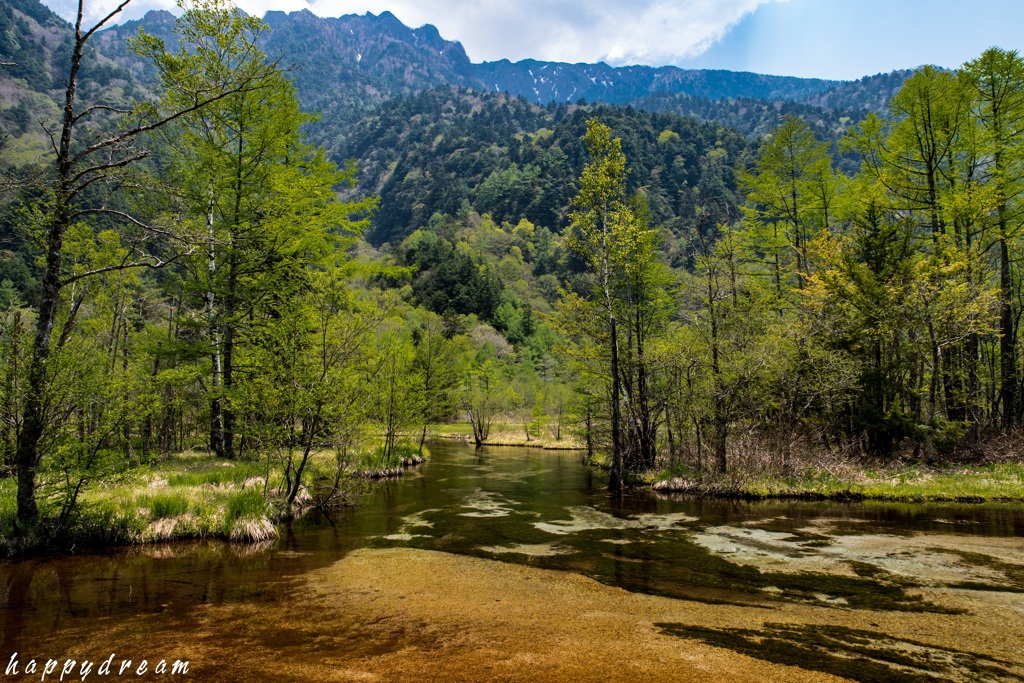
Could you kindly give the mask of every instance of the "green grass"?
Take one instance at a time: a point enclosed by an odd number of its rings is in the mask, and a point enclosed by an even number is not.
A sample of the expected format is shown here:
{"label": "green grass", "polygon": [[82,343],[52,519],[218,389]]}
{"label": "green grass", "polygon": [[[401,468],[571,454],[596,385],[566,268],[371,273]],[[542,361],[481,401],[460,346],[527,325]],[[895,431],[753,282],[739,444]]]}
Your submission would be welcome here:
{"label": "green grass", "polygon": [[215,466],[204,469],[177,473],[168,477],[168,485],[173,487],[186,486],[200,486],[208,484],[214,486],[241,483],[249,476],[254,474],[254,468],[247,463],[224,466],[218,462]]}
{"label": "green grass", "polygon": [[[74,512],[61,524],[58,519],[59,509],[52,499],[53,488],[41,487],[39,496],[42,519],[33,529],[15,529],[16,507],[16,481],[12,478],[0,479],[0,557],[57,551],[73,547],[97,547],[178,540],[217,538],[256,543],[277,537],[274,521],[285,516],[283,501],[276,496],[283,482],[282,465],[276,462],[266,483],[266,462],[230,461],[187,450],[123,472],[114,477],[94,482],[83,491]],[[314,488],[318,481],[330,488],[335,482],[337,462],[334,451],[313,452],[303,477],[304,487]],[[352,470],[367,469],[381,458],[371,446],[349,459],[349,476],[353,482],[364,480],[353,475]],[[398,449],[397,460],[417,454],[418,448],[409,444]],[[314,501],[304,488],[298,500]],[[353,484],[345,490],[362,490],[363,484]]]}
{"label": "green grass", "polygon": [[457,422],[455,423],[436,425],[434,434],[441,437],[450,436],[472,436],[473,432],[472,425],[467,422]]}
{"label": "green grass", "polygon": [[[555,439],[555,424],[545,425],[540,436],[532,432],[528,441],[522,423],[497,422],[492,425],[488,437],[484,442],[485,445],[513,446],[537,448],[580,450],[586,446],[579,438],[563,426],[560,439]],[[471,424],[465,421],[435,426],[431,434],[441,438],[472,438],[474,434]]]}
{"label": "green grass", "polygon": [[[355,471],[372,472],[387,468],[401,467],[403,460],[417,457],[430,458],[430,452],[428,446],[423,446],[421,454],[418,442],[414,443],[397,443],[394,447],[390,460],[385,461],[382,447],[373,448],[355,453],[352,459],[351,466]],[[314,461],[313,467],[317,468],[319,464]]]}
{"label": "green grass", "polygon": [[263,516],[267,510],[267,502],[260,490],[251,488],[230,495],[227,501],[227,509],[226,518],[229,523],[248,516],[255,517]]}
{"label": "green grass", "polygon": [[0,557],[64,547],[105,546],[172,540],[222,538],[243,541],[264,540],[276,536],[276,529],[270,520],[272,511],[263,495],[262,479],[252,480],[259,475],[260,466],[249,462],[226,462],[205,454],[186,452],[168,457],[156,465],[140,467],[124,472],[116,479],[97,482],[84,491],[73,514],[58,528],[55,509],[42,504],[43,519],[36,528],[15,534],[16,482],[12,479],[0,480]]}
{"label": "green grass", "polygon": [[150,512],[150,518],[154,520],[167,518],[185,514],[189,508],[189,502],[183,495],[175,493],[167,493],[165,494],[158,494],[150,496],[144,495],[137,498],[136,503],[144,508],[148,508]]}
{"label": "green grass", "polygon": [[761,473],[716,475],[696,472],[685,466],[668,469],[650,479],[652,483],[678,478],[686,482],[687,492],[706,495],[718,495],[751,498],[787,498],[865,499],[900,502],[972,502],[1024,500],[1024,464],[1011,462],[985,465],[964,465],[936,468],[913,464],[873,470],[848,471],[841,477],[826,470],[809,468],[794,476],[776,476]]}

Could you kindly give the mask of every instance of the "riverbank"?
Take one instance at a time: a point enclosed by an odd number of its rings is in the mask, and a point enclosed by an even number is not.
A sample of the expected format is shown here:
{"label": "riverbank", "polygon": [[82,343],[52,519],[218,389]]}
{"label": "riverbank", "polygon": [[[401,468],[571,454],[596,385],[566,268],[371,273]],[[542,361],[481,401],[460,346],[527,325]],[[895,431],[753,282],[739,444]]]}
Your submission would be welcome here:
{"label": "riverbank", "polygon": [[882,468],[864,468],[848,465],[837,471],[806,467],[799,474],[788,476],[763,472],[758,473],[698,474],[688,468],[678,467],[644,477],[641,481],[658,493],[751,500],[780,499],[855,501],[866,500],[919,503],[926,502],[947,502],[972,503],[1024,501],[1024,464],[1016,461],[978,465],[950,465],[942,467],[917,464],[897,464]]}
{"label": "riverbank", "polygon": [[[724,475],[694,470],[684,464],[658,472],[643,473],[633,479],[633,485],[652,488],[656,493],[743,500],[766,500],[771,499],[855,501],[869,500],[913,503],[938,502],[975,503],[1024,501],[1024,463],[1013,458],[1011,453],[1001,453],[999,462],[980,464],[951,464],[944,466],[931,466],[919,463],[896,463],[883,467],[861,466],[853,462],[830,463],[830,467],[803,465],[796,474],[785,476],[769,465],[741,462]],[[577,451],[586,450],[586,443],[578,436],[564,431],[559,439],[550,428],[527,440],[521,426],[498,422],[482,445]],[[474,441],[470,423],[460,422],[439,426],[431,437],[445,440]],[[606,470],[610,468],[610,458],[596,452],[588,461],[589,465]]]}
{"label": "riverbank", "polygon": [[[540,434],[528,436],[521,426],[502,423],[492,428],[487,439],[482,442],[482,446],[503,446],[565,451],[585,450],[586,445],[577,435],[566,432],[561,433],[548,429],[542,430]],[[459,422],[439,426],[431,436],[438,439],[474,442],[471,424]]]}
{"label": "riverbank", "polygon": [[278,538],[278,522],[315,507],[337,507],[351,504],[372,480],[401,476],[409,468],[425,462],[427,457],[402,452],[395,466],[384,466],[369,453],[352,461],[339,474],[334,453],[315,452],[308,463],[294,505],[288,510],[282,494],[284,479],[280,464],[264,461],[224,460],[200,451],[185,451],[127,470],[87,486],[72,509],[62,517],[58,487],[49,487],[50,499],[42,505],[42,518],[33,528],[16,530],[16,481],[12,478],[0,480],[0,558],[67,550],[73,548],[107,547],[175,541],[216,539],[253,544]]}

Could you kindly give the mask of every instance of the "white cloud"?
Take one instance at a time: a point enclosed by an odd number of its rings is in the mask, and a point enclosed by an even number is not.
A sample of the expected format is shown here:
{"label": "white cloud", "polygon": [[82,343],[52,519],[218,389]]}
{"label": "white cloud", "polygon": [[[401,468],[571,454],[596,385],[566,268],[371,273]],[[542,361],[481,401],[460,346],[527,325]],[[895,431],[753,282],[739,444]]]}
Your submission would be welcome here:
{"label": "white cloud", "polygon": [[678,62],[701,53],[724,36],[727,30],[762,4],[787,0],[614,0],[522,0],[513,3],[506,0],[394,0],[390,3],[344,0],[311,0],[310,9],[321,16],[335,16],[341,13],[390,10],[407,25],[435,24],[445,38],[459,40],[473,61],[532,58],[551,61],[592,62],[603,60],[616,65],[630,63],[662,64]]}
{"label": "white cloud", "polygon": [[[269,9],[292,11],[306,8],[323,17],[354,13],[390,11],[412,28],[428,23],[436,25],[444,38],[460,41],[473,61],[533,58],[543,60],[577,62],[606,61],[615,65],[635,63],[663,65],[698,56],[723,37],[730,28],[763,4],[788,0],[633,0],[520,0],[514,3],[507,0],[235,0],[246,11],[260,16]],[[123,18],[134,18],[153,8],[174,9],[173,0],[134,0]],[[86,15],[94,20],[116,6],[118,0],[87,0]],[[49,5],[66,17],[73,15],[73,0],[48,0]]]}

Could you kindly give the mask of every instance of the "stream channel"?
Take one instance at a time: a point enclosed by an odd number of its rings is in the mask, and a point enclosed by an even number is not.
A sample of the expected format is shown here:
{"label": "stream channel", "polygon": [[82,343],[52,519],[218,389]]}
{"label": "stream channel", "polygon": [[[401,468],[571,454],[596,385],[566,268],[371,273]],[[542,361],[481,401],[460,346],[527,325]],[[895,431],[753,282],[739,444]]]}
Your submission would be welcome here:
{"label": "stream channel", "polygon": [[[70,658],[78,664],[63,680],[82,680],[80,664],[114,658],[109,676],[94,670],[85,680],[317,681],[321,680],[724,681],[1024,681],[1024,507],[1017,505],[904,505],[873,503],[745,502],[664,496],[637,489],[618,501],[608,496],[605,475],[581,465],[578,453],[504,447],[473,448],[461,442],[434,443],[431,461],[375,488],[357,507],[329,519],[311,515],[284,528],[278,541],[258,546],[208,542],[166,544],[17,562],[0,566],[1,680],[44,680],[23,670],[31,659],[58,661],[54,681]],[[154,672],[159,659],[189,661],[188,675]],[[15,652],[19,675],[8,667]],[[120,662],[133,661],[119,676]]]}

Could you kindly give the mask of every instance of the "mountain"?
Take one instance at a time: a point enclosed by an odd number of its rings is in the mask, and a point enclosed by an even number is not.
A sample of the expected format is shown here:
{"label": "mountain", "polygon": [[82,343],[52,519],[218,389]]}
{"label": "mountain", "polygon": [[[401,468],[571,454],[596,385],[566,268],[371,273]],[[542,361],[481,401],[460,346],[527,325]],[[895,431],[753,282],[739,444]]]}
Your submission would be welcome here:
{"label": "mountain", "polygon": [[[5,164],[14,166],[33,163],[48,150],[51,143],[44,129],[52,131],[60,118],[67,64],[70,58],[73,36],[71,25],[36,0],[0,0],[0,62],[14,63],[14,66],[0,66],[0,146],[3,150]],[[83,58],[78,94],[87,100],[103,90],[106,104],[116,106],[123,105],[131,99],[134,79],[131,73],[98,50],[90,50]]]}
{"label": "mountain", "polygon": [[[648,197],[653,222],[667,228],[669,258],[681,258],[678,244],[686,235],[737,215],[739,202],[734,171],[750,164],[760,139],[791,113],[809,121],[820,138],[833,141],[869,110],[882,111],[910,72],[902,71],[846,82],[670,67],[612,67],[605,64],[566,64],[528,60],[473,64],[459,43],[445,40],[432,25],[409,29],[389,13],[322,18],[302,12],[268,12],[264,51],[292,73],[304,109],[321,113],[308,132],[338,163],[354,158],[361,170],[357,193],[380,195],[380,206],[367,237],[375,244],[399,245],[419,228],[440,219],[488,215],[499,225],[527,220],[552,234],[562,230],[585,158],[581,139],[587,118],[598,115],[620,137],[631,168],[628,185]],[[53,130],[61,111],[64,76],[72,39],[72,26],[35,0],[0,0],[0,61],[18,64],[0,68],[0,146],[5,175],[44,157],[49,143],[44,127]],[[158,11],[97,33],[84,62],[78,92],[83,101],[129,106],[155,78],[154,69],[127,51],[127,39],[143,28],[175,47],[173,14]],[[28,292],[31,261],[12,259],[0,262],[0,274]],[[5,249],[17,251],[11,223],[0,236]],[[697,206],[713,207],[720,215],[700,214]]]}
{"label": "mountain", "polygon": [[842,83],[838,81],[775,76],[719,70],[687,70],[671,66],[661,67],[639,66],[612,67],[605,64],[573,64],[527,60],[512,63],[507,60],[474,64],[474,74],[484,88],[525,96],[529,100],[543,104],[553,101],[572,102],[580,99],[611,104],[625,104],[642,97],[657,93],[684,94],[712,99],[733,98],[756,98],[774,100],[796,100],[822,94]]}
{"label": "mountain", "polygon": [[49,60],[52,47],[64,38],[66,23],[46,7],[32,0],[11,0],[0,4],[0,61],[15,63],[6,74],[24,81],[35,90],[44,90],[51,87],[53,80]]}
{"label": "mountain", "polygon": [[[910,71],[881,74],[852,82],[763,75],[754,73],[641,66],[612,67],[606,64],[571,64],[531,60],[472,63],[459,42],[445,40],[434,26],[406,27],[391,12],[323,18],[305,10],[288,13],[273,11],[263,17],[271,29],[266,35],[263,49],[292,73],[304,108],[321,113],[322,121],[311,129],[314,140],[333,151],[343,146],[349,127],[389,99],[447,85],[488,92],[507,92],[538,104],[586,100],[697,116],[731,125],[752,136],[771,128],[783,109],[816,119],[825,133],[843,130],[842,119],[859,119],[865,111],[881,111]],[[19,64],[13,69],[0,72],[0,83],[22,82],[13,98],[1,104],[0,128],[9,135],[20,136],[31,120],[52,118],[48,103],[31,95],[42,93],[58,105],[60,69],[52,60],[62,61],[71,26],[36,0],[0,0],[0,57]],[[142,28],[174,45],[174,17],[166,11],[151,11],[141,19],[108,28],[94,37],[94,63],[86,75],[101,85],[120,78],[128,87],[153,80],[153,69],[126,52],[126,39]]]}
{"label": "mountain", "polygon": [[[269,57],[276,60],[293,75],[304,109],[318,112],[326,119],[342,124],[355,122],[380,103],[393,97],[418,92],[442,84],[479,87],[472,74],[472,65],[460,43],[444,40],[435,27],[428,25],[415,29],[404,26],[392,13],[350,15],[334,18],[321,18],[306,10],[288,13],[268,11],[263,19],[271,29],[265,36],[262,47]],[[98,38],[98,49],[114,56],[119,63],[128,63],[134,59],[123,50],[125,39],[143,29],[166,40],[173,48],[173,16],[163,11],[150,11],[142,19],[106,29]],[[144,80],[153,76],[140,64],[135,69]]]}
{"label": "mountain", "polygon": [[[310,125],[309,136],[339,162],[355,158],[362,171],[358,192],[378,194],[382,201],[369,236],[374,243],[397,242],[437,214],[464,214],[467,206],[500,222],[525,219],[555,231],[561,230],[584,156],[580,139],[586,117],[600,115],[621,138],[632,167],[631,189],[643,189],[650,201],[653,218],[679,236],[694,228],[696,197],[714,195],[727,212],[737,208],[733,170],[747,163],[759,137],[772,131],[788,114],[808,120],[821,139],[835,141],[869,110],[881,111],[911,71],[881,74],[850,82],[668,67],[568,64],[531,60],[472,63],[459,42],[445,40],[431,24],[410,29],[389,12],[321,18],[305,10],[291,13],[267,12],[264,51],[292,73],[303,108],[320,113],[320,120]],[[0,72],[0,131],[6,135],[5,163],[27,163],[45,150],[46,138],[38,123],[56,122],[60,112],[62,65],[70,48],[71,26],[35,0],[0,0],[0,60],[18,62],[16,69]],[[142,28],[175,47],[173,14],[152,10],[142,18],[97,33],[83,71],[81,97],[93,100],[102,89],[105,102],[129,101],[156,76],[153,68],[126,50],[127,40]]]}
{"label": "mountain", "polygon": [[[856,111],[881,110],[908,72],[881,75],[852,82],[764,75],[745,72],[641,66],[612,67],[606,64],[572,64],[531,60],[472,63],[459,42],[445,40],[434,26],[428,24],[415,29],[405,26],[391,12],[324,18],[305,10],[294,12],[269,11],[264,18],[271,29],[264,42],[265,51],[292,71],[304,106],[321,112],[325,118],[344,125],[356,121],[378,104],[396,96],[411,94],[443,84],[522,96],[534,103],[589,101],[620,105],[641,102],[652,96],[680,95],[711,100],[750,100],[795,102],[818,107]],[[101,38],[101,51],[112,52],[140,27],[163,37],[170,29],[170,15],[165,12],[151,12],[141,19],[108,29]]]}
{"label": "mountain", "polygon": [[646,112],[626,107],[551,103],[543,107],[506,93],[485,93],[443,86],[414,95],[396,98],[354,127],[338,155],[359,160],[361,181],[356,194],[376,193],[382,199],[369,238],[372,243],[397,242],[439,214],[460,215],[471,209],[490,215],[497,223],[526,220],[555,232],[562,231],[586,156],[582,139],[588,118],[599,117],[620,139],[631,169],[627,181],[629,191],[641,190],[648,198],[652,220],[680,237],[693,229],[710,229],[716,222],[699,225],[697,205],[710,196],[725,215],[737,215],[739,201],[734,170],[750,163],[757,143],[722,126],[672,114]]}
{"label": "mountain", "polygon": [[859,80],[841,83],[826,91],[802,98],[798,101],[811,105],[836,110],[861,109],[878,113],[886,113],[890,98],[899,91],[906,79],[913,75],[914,69],[905,69],[863,77]]}

